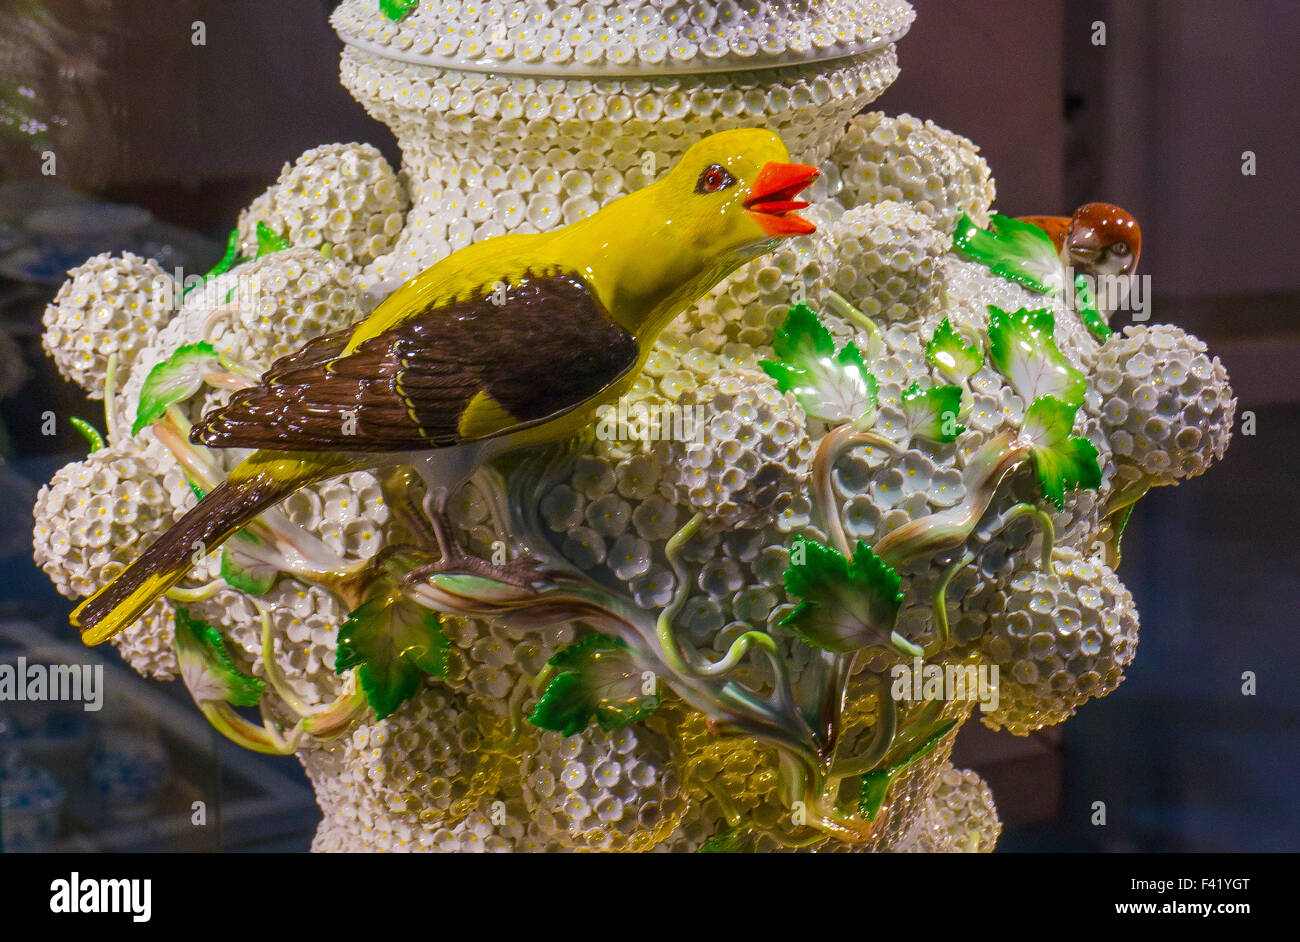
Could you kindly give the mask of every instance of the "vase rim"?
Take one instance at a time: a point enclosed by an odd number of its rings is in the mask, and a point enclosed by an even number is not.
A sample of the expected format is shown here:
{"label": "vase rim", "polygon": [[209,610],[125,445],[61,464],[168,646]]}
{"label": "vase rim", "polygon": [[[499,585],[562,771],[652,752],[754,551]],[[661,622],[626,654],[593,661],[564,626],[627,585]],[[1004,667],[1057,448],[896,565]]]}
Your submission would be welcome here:
{"label": "vase rim", "polygon": [[740,60],[698,60],[650,65],[642,63],[628,66],[589,66],[571,62],[563,64],[521,62],[517,60],[504,62],[492,59],[468,60],[456,57],[442,57],[397,51],[379,44],[357,38],[343,38],[344,45],[390,61],[450,71],[489,73],[508,76],[558,78],[607,79],[653,78],[661,76],[700,75],[754,72],[832,62],[869,55],[895,45],[908,32],[906,26],[895,34],[872,42],[834,50],[819,50],[817,55],[756,57]]}
{"label": "vase rim", "polygon": [[908,32],[916,14],[907,0],[845,0],[825,6],[807,1],[787,5],[755,2],[686,3],[640,0],[610,5],[610,0],[560,5],[512,0],[492,6],[424,3],[410,7],[407,14],[384,15],[377,0],[345,0],[331,15],[331,25],[345,45],[397,62],[456,71],[545,77],[605,79],[762,71],[866,56],[894,45]]}

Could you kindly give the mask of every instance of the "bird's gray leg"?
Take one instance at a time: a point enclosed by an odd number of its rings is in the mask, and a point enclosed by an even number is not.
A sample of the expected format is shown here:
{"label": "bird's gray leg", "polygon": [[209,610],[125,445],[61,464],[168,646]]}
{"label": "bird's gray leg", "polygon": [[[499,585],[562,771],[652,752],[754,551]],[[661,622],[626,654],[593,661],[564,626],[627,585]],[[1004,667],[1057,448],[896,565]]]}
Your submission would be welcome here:
{"label": "bird's gray leg", "polygon": [[461,486],[476,466],[467,460],[458,466],[453,462],[439,464],[427,459],[414,465],[425,481],[426,487],[423,508],[441,555],[438,561],[411,571],[404,576],[403,581],[408,584],[418,582],[438,573],[463,572],[523,587],[537,582],[541,577],[535,560],[528,558],[517,559],[505,564],[496,564],[466,553],[459,545],[451,531],[447,510],[452,493]]}
{"label": "bird's gray leg", "polygon": [[450,496],[448,487],[443,486],[427,488],[423,503],[424,513],[432,530],[432,534],[438,546],[442,560],[447,561],[463,557],[464,553],[451,535],[447,511]]}

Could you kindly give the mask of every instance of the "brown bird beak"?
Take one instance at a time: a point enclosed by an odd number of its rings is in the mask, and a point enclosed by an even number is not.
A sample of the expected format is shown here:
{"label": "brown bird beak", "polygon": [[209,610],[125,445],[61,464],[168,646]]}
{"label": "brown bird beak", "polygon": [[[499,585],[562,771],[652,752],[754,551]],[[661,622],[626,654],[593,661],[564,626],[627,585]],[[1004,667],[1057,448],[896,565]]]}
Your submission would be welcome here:
{"label": "brown bird beak", "polygon": [[1091,226],[1076,226],[1071,229],[1067,243],[1067,251],[1072,261],[1090,264],[1096,262],[1100,255],[1102,250],[1100,239],[1096,231]]}
{"label": "brown bird beak", "polygon": [[815,225],[795,213],[811,204],[794,198],[820,175],[820,171],[812,166],[768,161],[761,170],[743,205],[768,235],[780,237],[809,234],[817,230]]}

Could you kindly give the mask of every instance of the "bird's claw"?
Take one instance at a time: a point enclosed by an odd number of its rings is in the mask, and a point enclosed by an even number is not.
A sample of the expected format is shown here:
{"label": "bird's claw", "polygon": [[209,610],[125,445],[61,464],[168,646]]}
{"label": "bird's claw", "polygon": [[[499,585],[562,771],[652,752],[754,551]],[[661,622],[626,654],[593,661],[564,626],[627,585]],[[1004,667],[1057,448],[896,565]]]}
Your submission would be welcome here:
{"label": "bird's claw", "polygon": [[523,589],[531,589],[547,582],[539,561],[531,557],[523,557],[504,564],[497,564],[456,550],[432,563],[413,570],[404,575],[402,582],[407,587],[427,581],[433,575],[469,575],[492,580]]}

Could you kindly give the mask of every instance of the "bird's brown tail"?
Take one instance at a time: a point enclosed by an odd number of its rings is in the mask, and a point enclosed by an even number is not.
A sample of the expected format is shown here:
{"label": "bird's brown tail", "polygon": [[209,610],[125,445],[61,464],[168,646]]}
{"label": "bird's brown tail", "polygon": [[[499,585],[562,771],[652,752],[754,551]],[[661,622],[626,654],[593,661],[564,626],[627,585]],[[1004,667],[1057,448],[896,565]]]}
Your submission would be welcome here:
{"label": "bird's brown tail", "polygon": [[230,479],[213,489],[121,573],[73,611],[70,622],[80,630],[83,642],[92,645],[101,643],[131,625],[162,595],[185,577],[194,562],[216,548],[260,513],[276,504],[307,482],[297,479],[256,472],[238,478],[238,468]]}

